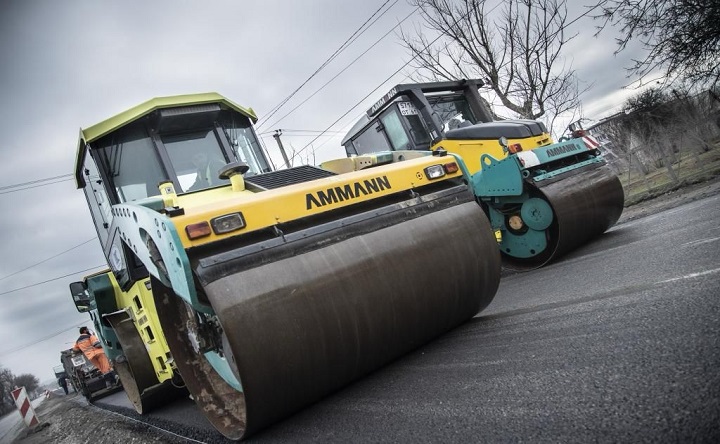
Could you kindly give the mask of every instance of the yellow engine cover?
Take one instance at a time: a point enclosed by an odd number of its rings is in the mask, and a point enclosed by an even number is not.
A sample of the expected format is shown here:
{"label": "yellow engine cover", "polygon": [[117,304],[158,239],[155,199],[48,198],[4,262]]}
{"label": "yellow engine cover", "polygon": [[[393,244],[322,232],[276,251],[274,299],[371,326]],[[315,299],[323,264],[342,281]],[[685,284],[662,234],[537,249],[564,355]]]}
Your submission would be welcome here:
{"label": "yellow engine cover", "polygon": [[[434,151],[441,148],[451,153],[458,154],[464,161],[470,174],[474,174],[482,169],[480,159],[483,154],[487,154],[498,160],[504,159],[507,155],[503,148],[497,140],[486,139],[488,140],[479,139],[477,140],[442,140],[430,148]],[[538,136],[520,139],[508,139],[508,147],[519,143],[525,151],[552,144],[553,142],[549,134],[545,133]]]}
{"label": "yellow engine cover", "polygon": [[[248,191],[233,192],[230,187],[226,187],[179,196],[176,200],[185,213],[172,218],[184,247],[188,248],[210,243],[220,239],[246,233],[378,198],[424,186],[432,182],[462,177],[461,168],[438,179],[429,179],[425,173],[425,168],[458,162],[454,156],[425,156],[385,165],[377,168],[369,168],[256,193]],[[246,224],[242,230],[222,235],[212,234],[198,239],[190,239],[185,228],[190,225],[207,222],[216,217],[235,212],[241,212]]]}

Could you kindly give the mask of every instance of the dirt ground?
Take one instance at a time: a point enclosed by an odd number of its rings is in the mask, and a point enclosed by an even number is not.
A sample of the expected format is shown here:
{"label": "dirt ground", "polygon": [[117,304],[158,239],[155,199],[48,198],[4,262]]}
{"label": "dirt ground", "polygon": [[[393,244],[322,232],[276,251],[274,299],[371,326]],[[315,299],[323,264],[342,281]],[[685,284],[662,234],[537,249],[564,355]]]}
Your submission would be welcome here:
{"label": "dirt ground", "polygon": [[[143,424],[100,409],[91,405],[81,396],[72,394],[66,396],[54,394],[37,408],[36,413],[42,424],[29,432],[21,422],[10,436],[15,438],[10,442],[26,444],[43,444],[50,443],[65,444],[88,443],[101,444],[130,443],[182,443],[188,441]],[[625,208],[619,223],[630,221],[696,200],[718,194],[720,190],[720,176],[710,181],[686,187]]]}

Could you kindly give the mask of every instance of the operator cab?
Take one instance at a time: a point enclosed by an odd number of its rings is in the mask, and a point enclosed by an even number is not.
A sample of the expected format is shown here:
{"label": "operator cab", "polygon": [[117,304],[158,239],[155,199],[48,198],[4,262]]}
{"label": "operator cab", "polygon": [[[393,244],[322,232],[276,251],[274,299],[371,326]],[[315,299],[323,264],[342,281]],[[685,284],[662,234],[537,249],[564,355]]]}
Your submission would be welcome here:
{"label": "operator cab", "polygon": [[541,122],[519,119],[494,121],[493,116],[480,97],[477,89],[484,84],[480,79],[455,81],[397,85],[370,108],[348,133],[342,142],[348,156],[360,155],[384,151],[413,150],[431,150],[442,140],[486,140],[495,143],[501,135],[511,139],[524,139],[543,136],[548,132]]}
{"label": "operator cab", "polygon": [[248,166],[245,177],[267,173],[272,170],[252,125],[257,119],[252,109],[242,107],[216,93],[208,93],[156,98],[81,131],[75,166],[76,185],[84,191],[100,241],[112,270],[122,287],[146,275],[147,272],[134,256],[125,254],[126,247],[116,232],[111,232],[113,216],[112,206],[136,201],[140,204],[150,206],[161,203],[159,184],[171,182],[176,195],[190,194],[231,185],[229,180],[219,178],[218,170],[230,163],[242,163]]}
{"label": "operator cab", "polygon": [[81,141],[82,169],[76,172],[79,186],[93,178],[90,173],[95,173],[110,186],[106,186],[112,204],[125,203],[159,195],[158,185],[162,182],[172,181],[177,195],[229,184],[229,180],[218,178],[218,170],[230,162],[242,162],[248,165],[248,176],[270,171],[269,163],[261,148],[250,121],[255,115],[246,115],[221,103],[195,104],[154,109],[140,117],[120,124],[103,134],[95,135],[93,130],[108,123],[112,125],[122,115],[85,130],[86,139]]}
{"label": "operator cab", "polygon": [[[367,114],[375,114],[372,118],[365,116],[353,127],[342,142],[348,156],[367,154],[380,151],[419,150],[429,150],[433,141],[431,135],[433,130],[414,103],[411,96],[401,95],[378,111],[369,110]],[[432,113],[439,120],[443,134],[452,129],[473,125],[481,120],[472,111],[466,96],[460,93],[428,95],[425,96]]]}

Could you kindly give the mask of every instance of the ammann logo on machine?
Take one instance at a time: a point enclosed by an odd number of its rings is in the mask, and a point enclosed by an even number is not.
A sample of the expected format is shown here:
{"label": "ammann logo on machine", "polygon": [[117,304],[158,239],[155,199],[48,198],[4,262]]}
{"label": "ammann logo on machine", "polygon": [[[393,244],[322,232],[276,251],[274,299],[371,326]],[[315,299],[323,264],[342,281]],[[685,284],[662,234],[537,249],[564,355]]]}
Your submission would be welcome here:
{"label": "ammann logo on machine", "polygon": [[553,157],[564,154],[573,153],[581,150],[579,146],[573,143],[566,145],[560,146],[547,149],[546,153],[549,157]]}
{"label": "ammann logo on machine", "polygon": [[306,208],[309,210],[315,207],[319,207],[344,201],[375,193],[392,188],[389,180],[387,176],[383,176],[340,186],[306,194]]}

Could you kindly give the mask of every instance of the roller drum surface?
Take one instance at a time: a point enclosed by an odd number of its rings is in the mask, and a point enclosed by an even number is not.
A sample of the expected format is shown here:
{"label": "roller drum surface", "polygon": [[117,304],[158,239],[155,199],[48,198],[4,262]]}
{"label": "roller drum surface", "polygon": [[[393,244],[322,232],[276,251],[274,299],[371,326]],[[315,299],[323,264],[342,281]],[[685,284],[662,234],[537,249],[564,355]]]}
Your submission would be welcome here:
{"label": "roller drum surface", "polygon": [[548,197],[554,209],[558,222],[560,233],[555,250],[554,256],[559,256],[575,249],[605,232],[618,221],[624,207],[624,192],[618,177],[606,166],[594,170],[542,188],[542,192]]}
{"label": "roller drum surface", "polygon": [[204,290],[223,328],[227,357],[239,375],[245,394],[225,393],[228,406],[242,398],[242,407],[246,409],[246,421],[241,420],[245,411],[234,411],[232,428],[242,426],[246,430],[227,430],[226,436],[236,439],[273,423],[433,339],[471,318],[490,303],[497,289],[500,273],[500,256],[492,230],[480,207],[475,202],[468,202],[301,254],[223,277],[205,286]]}
{"label": "roller drum surface", "polygon": [[117,334],[123,353],[123,357],[114,363],[114,369],[120,378],[123,388],[136,411],[141,414],[147,413],[157,406],[167,402],[181,395],[184,391],[173,387],[169,384],[160,384],[144,343],[137,330],[134,321],[126,311],[119,311],[105,316]]}

